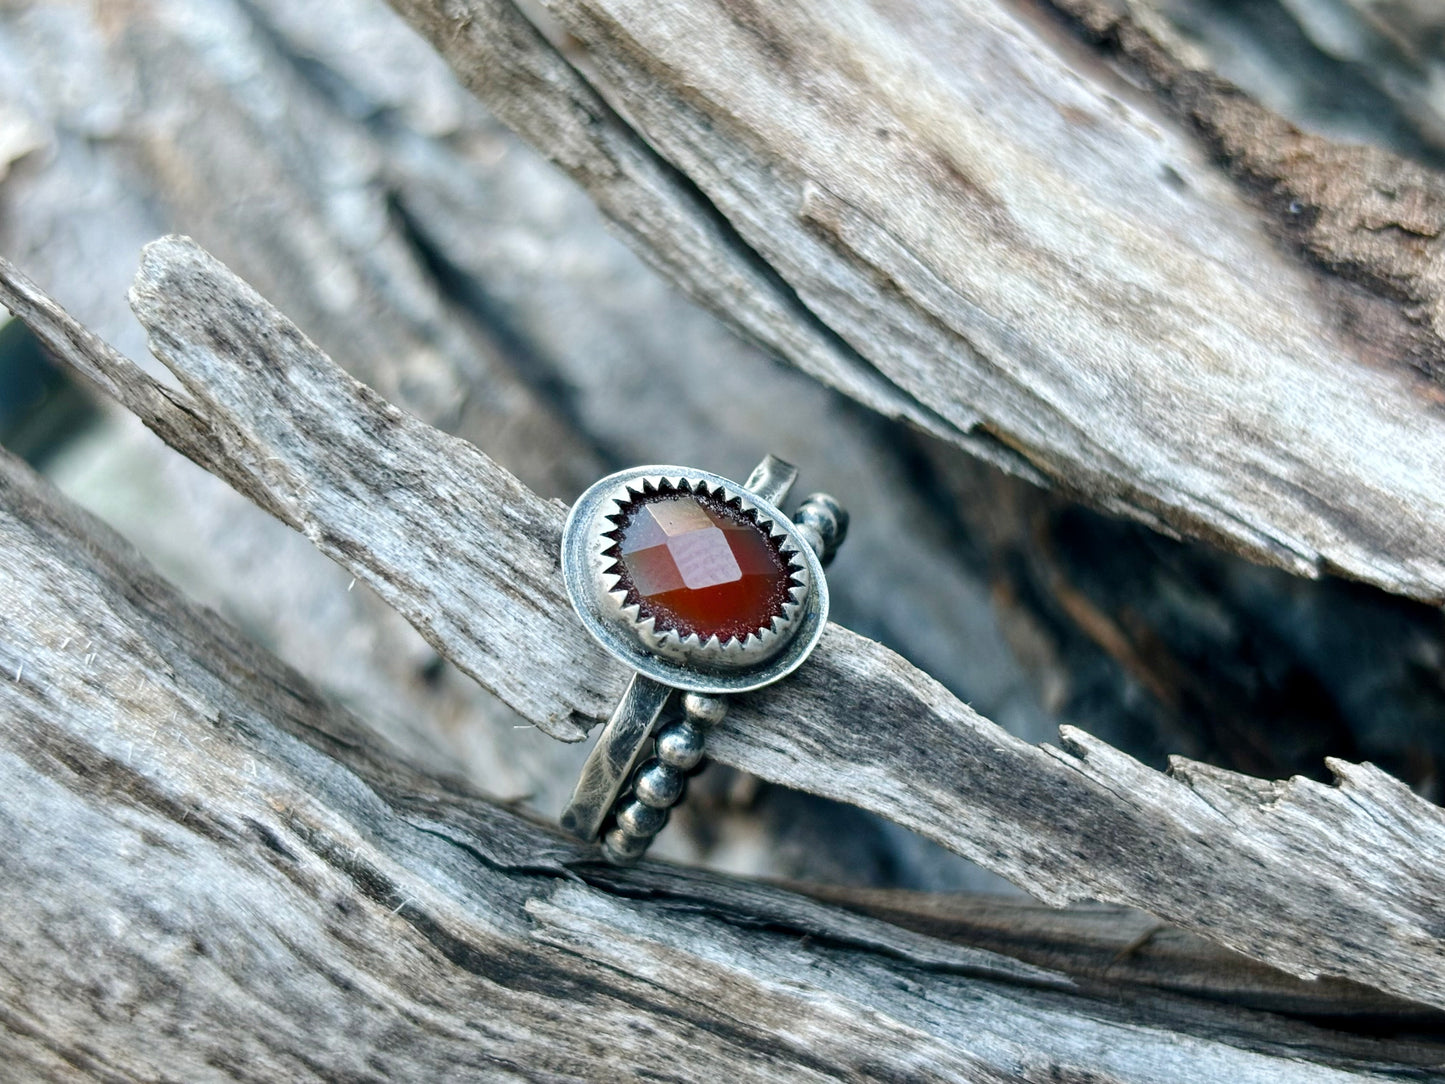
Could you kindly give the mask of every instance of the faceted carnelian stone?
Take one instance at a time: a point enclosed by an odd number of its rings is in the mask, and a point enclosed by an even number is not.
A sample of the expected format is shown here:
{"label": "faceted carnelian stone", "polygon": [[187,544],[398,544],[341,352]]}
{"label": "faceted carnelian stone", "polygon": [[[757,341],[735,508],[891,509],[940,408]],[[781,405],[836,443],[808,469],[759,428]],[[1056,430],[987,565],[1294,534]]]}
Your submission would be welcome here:
{"label": "faceted carnelian stone", "polygon": [[657,630],[673,629],[683,636],[694,633],[705,640],[714,634],[722,641],[741,639],[768,626],[774,616],[782,614],[792,579],[787,563],[765,530],[742,512],[709,495],[666,491],[641,497],[625,511],[615,532],[617,567],[630,602],[639,603],[643,617],[655,617]]}

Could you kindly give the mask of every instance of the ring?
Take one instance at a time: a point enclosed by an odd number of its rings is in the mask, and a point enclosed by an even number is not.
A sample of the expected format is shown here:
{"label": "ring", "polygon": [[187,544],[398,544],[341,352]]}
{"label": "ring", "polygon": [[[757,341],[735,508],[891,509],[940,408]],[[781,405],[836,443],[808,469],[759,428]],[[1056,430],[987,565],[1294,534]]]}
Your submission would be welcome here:
{"label": "ring", "polygon": [[790,519],[779,509],[798,474],[793,466],[769,454],[742,486],[707,471],[675,466],[643,466],[608,475],[583,493],[571,510],[562,536],[562,562],[568,595],[588,632],[635,673],[589,756],[561,820],[562,828],[586,842],[601,839],[604,855],[618,864],[634,861],[645,852],[702,761],[707,731],[725,717],[727,695],[760,688],[786,677],[804,661],[822,635],[829,607],[824,569],[847,534],[847,514],[835,499],[823,493],[807,496]]}

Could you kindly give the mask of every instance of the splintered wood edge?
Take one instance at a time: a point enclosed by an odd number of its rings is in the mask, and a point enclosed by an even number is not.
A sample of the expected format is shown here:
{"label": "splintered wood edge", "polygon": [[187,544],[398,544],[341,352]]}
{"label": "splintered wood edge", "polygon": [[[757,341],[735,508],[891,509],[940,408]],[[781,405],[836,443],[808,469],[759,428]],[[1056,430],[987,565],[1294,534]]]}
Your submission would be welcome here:
{"label": "splintered wood edge", "polygon": [[[1063,728],[1060,748],[1022,743],[883,646],[831,624],[812,659],[785,683],[739,697],[709,746],[715,758],[781,784],[860,806],[918,831],[1052,903],[1089,898],[1141,908],[1172,924],[1300,977],[1343,977],[1428,1005],[1445,1008],[1445,957],[1436,901],[1445,896],[1445,813],[1375,767],[1332,762],[1336,787],[1303,780],[1269,782],[1182,761],[1164,775],[1072,728]],[[167,238],[147,246],[131,300],[155,351],[184,387],[185,410],[169,408],[150,377],[106,350],[6,264],[0,278],[5,297],[56,355],[102,384],[139,384],[123,398],[172,445],[292,525],[405,614],[440,651],[529,719],[564,738],[606,717],[626,679],[581,630],[565,597],[557,551],[564,509],[533,494],[480,452],[405,415],[341,371],[270,304],[187,238]]]}
{"label": "splintered wood edge", "polygon": [[633,1074],[641,1066],[684,1079],[857,1079],[907,1070],[941,1079],[1040,1082],[1087,1076],[1138,1084],[1164,1075],[1183,1084],[1375,1079],[1440,1060],[1430,1044],[1380,1042],[1267,1014],[1154,992],[1145,998],[1089,997],[1057,971],[894,926],[773,887],[653,864],[622,870],[595,863],[595,854],[524,815],[412,770],[298,674],[164,582],[127,544],[6,453],[0,452],[0,565],[8,618],[0,646],[0,823],[4,824],[5,969],[0,977],[0,1047],[12,1072],[27,1079],[70,1079],[78,1070],[123,1079],[203,1078],[234,1064],[261,1078],[493,1079],[517,1072],[569,1079]]}

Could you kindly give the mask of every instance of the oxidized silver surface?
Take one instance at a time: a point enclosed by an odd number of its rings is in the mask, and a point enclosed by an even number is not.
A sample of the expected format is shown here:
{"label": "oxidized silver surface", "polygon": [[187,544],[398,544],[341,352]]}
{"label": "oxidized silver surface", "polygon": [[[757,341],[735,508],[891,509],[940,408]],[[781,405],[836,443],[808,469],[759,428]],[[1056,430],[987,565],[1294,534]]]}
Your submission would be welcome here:
{"label": "oxidized silver surface", "polygon": [[[846,535],[847,515],[835,498],[814,493],[800,505],[795,524],[772,502],[783,502],[798,475],[795,467],[769,454],[741,486],[706,471],[667,466],[642,467],[616,473],[595,484],[575,503],[563,533],[563,570],[570,597],[585,627],[613,654],[636,671],[588,757],[560,823],[582,841],[601,840],[602,853],[612,862],[632,862],[643,854],[685,789],[686,776],[702,762],[706,732],[722,721],[728,708],[724,694],[755,689],[785,677],[809,655],[826,623],[828,596],[822,567]],[[773,542],[793,581],[779,611],[747,636],[703,639],[659,628],[621,588],[620,526],[632,505],[662,493],[683,491],[717,498],[757,524]]]}
{"label": "oxidized silver surface", "polygon": [[[740,693],[767,685],[792,672],[809,654],[826,624],[828,596],[822,565],[813,548],[787,516],[748,488],[706,471],[676,466],[645,466],[614,473],[590,487],[575,503],[564,528],[562,550],[565,581],[572,601],[589,632],[612,654],[636,671],[673,688],[709,694]],[[756,516],[757,522],[776,542],[795,582],[781,614],[768,626],[741,640],[683,636],[671,629],[660,629],[616,588],[620,577],[612,570],[616,559],[607,553],[616,541],[608,535],[618,526],[614,519],[637,498],[665,486],[691,490],[699,488]]]}

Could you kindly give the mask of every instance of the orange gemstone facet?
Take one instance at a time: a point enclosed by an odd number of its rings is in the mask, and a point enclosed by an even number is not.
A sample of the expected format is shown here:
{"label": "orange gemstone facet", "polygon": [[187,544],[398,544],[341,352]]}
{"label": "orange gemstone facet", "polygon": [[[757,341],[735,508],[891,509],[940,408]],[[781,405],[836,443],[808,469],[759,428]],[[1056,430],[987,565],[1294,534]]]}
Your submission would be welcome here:
{"label": "orange gemstone facet", "polygon": [[629,603],[639,604],[642,616],[655,618],[657,630],[672,629],[683,635],[741,640],[769,626],[788,600],[792,577],[779,545],[750,515],[706,493],[666,490],[644,495],[624,508],[616,520],[620,526],[608,536],[617,542],[611,551]]}

